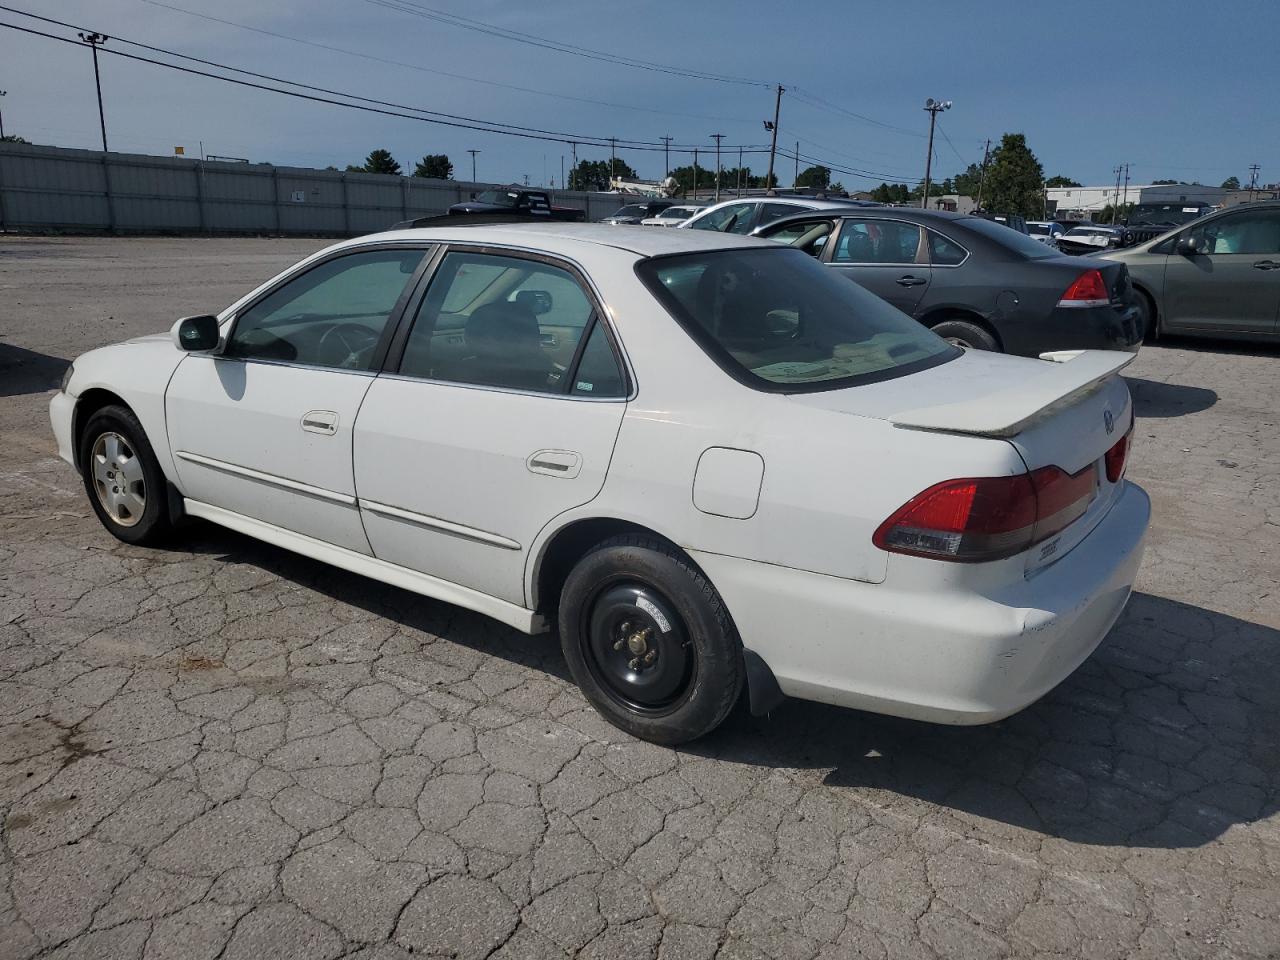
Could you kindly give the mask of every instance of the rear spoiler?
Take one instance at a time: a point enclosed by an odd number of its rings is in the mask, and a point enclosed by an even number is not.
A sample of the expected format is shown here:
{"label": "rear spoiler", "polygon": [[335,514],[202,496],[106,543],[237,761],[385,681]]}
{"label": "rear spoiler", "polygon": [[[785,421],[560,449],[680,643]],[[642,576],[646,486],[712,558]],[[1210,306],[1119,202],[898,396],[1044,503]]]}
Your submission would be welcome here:
{"label": "rear spoiler", "polygon": [[1103,382],[1133,361],[1135,354],[1116,351],[1088,350],[1045,352],[1039,358],[1049,362],[1040,376],[977,399],[908,410],[889,419],[894,425],[906,429],[997,437],[1011,437],[1056,411],[1071,405],[1100,387]]}

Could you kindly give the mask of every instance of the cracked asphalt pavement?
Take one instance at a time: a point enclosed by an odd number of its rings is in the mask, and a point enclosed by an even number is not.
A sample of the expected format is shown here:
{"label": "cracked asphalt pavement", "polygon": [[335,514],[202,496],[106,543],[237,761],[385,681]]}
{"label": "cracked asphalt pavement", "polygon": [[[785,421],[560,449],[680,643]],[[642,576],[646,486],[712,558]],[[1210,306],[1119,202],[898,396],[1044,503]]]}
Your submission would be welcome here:
{"label": "cracked asphalt pavement", "polygon": [[200,524],[167,550],[127,548],[98,526],[73,470],[56,458],[47,422],[48,392],[75,353],[214,309],[321,244],[280,240],[0,238],[0,916],[0,959],[33,958],[581,958],[1280,957],[1280,354],[1274,349],[1179,342],[1146,347],[1129,370],[1139,412],[1130,474],[1152,493],[1155,515],[1146,557],[1130,608],[1095,655],[1060,688],[1025,712],[989,728],[945,729],[794,701],[759,720],[740,713],[707,739],[675,751],[634,741],[601,721],[571,684],[553,636],[527,638],[486,619]]}

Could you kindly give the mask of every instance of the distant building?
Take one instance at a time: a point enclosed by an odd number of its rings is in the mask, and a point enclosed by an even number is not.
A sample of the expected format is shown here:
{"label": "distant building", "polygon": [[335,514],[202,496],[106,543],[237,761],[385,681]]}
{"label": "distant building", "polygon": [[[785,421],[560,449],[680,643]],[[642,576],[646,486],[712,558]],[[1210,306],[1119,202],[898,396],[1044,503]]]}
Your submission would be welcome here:
{"label": "distant building", "polygon": [[1231,206],[1243,203],[1262,200],[1273,200],[1280,199],[1280,185],[1275,184],[1261,186],[1252,191],[1248,189],[1228,190],[1221,203],[1222,206]]}
{"label": "distant building", "polygon": [[1053,216],[1090,219],[1106,207],[1118,203],[1168,203],[1181,201],[1222,205],[1230,191],[1223,188],[1188,184],[1144,185],[1130,183],[1126,189],[1122,183],[1118,195],[1115,185],[1049,188],[1045,190],[1047,205]]}
{"label": "distant building", "polygon": [[977,205],[974,198],[966,195],[948,194],[930,198],[930,208],[967,215],[973,211]]}

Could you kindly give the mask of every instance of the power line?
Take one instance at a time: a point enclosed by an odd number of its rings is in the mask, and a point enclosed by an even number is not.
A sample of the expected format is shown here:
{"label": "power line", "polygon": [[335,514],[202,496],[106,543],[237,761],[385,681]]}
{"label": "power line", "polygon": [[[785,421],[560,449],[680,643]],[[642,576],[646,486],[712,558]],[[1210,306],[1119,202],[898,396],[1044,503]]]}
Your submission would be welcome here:
{"label": "power line", "polygon": [[496,26],[443,11],[409,0],[365,0],[372,4],[425,19],[505,39],[588,59],[689,78],[744,85],[768,87],[773,84],[747,78],[716,74],[627,57]]}
{"label": "power line", "polygon": [[327,51],[438,76],[486,85],[508,90],[551,98],[619,109],[704,120],[730,120],[743,123],[751,122],[743,118],[693,114],[631,104],[619,103],[561,93],[452,72],[336,46],[288,34],[277,32],[173,5],[159,0],[139,0],[144,3],[203,20]]}
{"label": "power line", "polygon": [[957,157],[961,164],[966,164],[965,158],[960,153],[950,139],[940,122],[937,126],[938,131],[942,136],[945,141]]}
{"label": "power line", "polygon": [[789,87],[796,99],[812,107],[823,109],[901,134],[923,139],[924,135],[916,131],[883,122],[832,103],[806,91],[802,88]]}

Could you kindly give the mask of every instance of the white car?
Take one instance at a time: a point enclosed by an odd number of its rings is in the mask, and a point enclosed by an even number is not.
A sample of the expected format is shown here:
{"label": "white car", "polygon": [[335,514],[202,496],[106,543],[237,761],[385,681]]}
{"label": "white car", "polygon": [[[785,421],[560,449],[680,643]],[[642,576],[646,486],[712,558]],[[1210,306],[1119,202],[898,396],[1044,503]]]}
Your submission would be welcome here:
{"label": "white car", "polygon": [[1028,234],[1035,239],[1055,249],[1058,247],[1058,240],[1066,233],[1066,229],[1059,223],[1052,221],[1027,221]]}
{"label": "white car", "polygon": [[669,227],[677,227],[703,209],[703,205],[678,205],[664,209],[655,216],[647,217],[639,222],[643,225]]}
{"label": "white car", "polygon": [[680,743],[717,727],[746,687],[754,711],[769,710],[783,694],[931,721],[970,725],[1002,719],[1044,695],[1088,657],[1123,610],[1139,564],[1150,510],[1147,495],[1123,477],[1134,410],[1119,371],[1130,354],[1086,351],[1040,360],[958,349],[796,249],[757,239],[688,230],[619,231],[609,226],[552,223],[411,229],[352,239],[316,253],[214,316],[180,319],[171,330],[81,355],[50,404],[59,455],[81,471],[90,504],[110,532],[127,543],[153,543],[184,515],[210,521],[365,576],[486,614],[527,634],[557,626],[568,665],[588,699],[617,726],[656,743]]}
{"label": "white car", "polygon": [[852,207],[881,206],[870,201],[820,199],[803,195],[782,195],[771,197],[757,197],[727,200],[704,208],[695,216],[680,224],[681,228],[747,235],[757,228],[780,218],[816,210],[833,210],[849,212]]}

